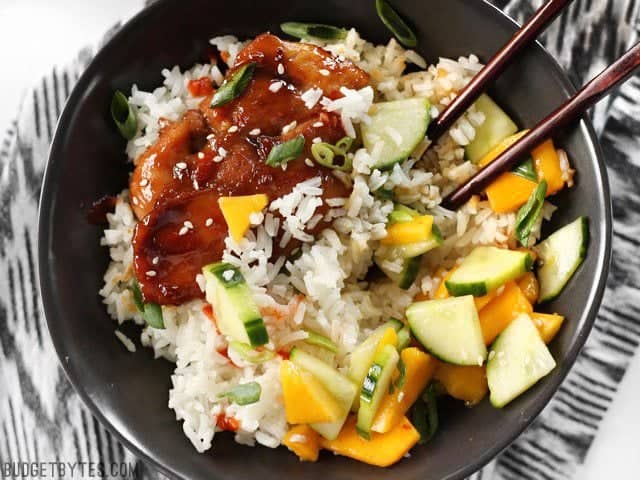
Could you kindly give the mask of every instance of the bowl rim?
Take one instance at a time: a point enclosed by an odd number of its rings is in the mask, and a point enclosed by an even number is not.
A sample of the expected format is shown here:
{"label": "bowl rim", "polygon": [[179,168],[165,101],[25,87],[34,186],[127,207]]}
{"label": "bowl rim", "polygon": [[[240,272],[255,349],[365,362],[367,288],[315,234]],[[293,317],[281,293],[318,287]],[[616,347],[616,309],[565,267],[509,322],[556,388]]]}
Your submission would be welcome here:
{"label": "bowl rim", "polygon": [[[109,431],[138,458],[147,462],[162,473],[175,478],[186,478],[169,464],[154,456],[152,452],[146,452],[123,434],[107,418],[77,377],[72,366],[63,360],[67,354],[64,340],[56,332],[55,324],[59,317],[48,266],[50,259],[46,248],[52,229],[50,218],[52,207],[51,197],[61,148],[60,132],[66,127],[74,111],[82,100],[84,88],[90,83],[103,57],[109,54],[109,47],[130,30],[143,26],[145,21],[167,2],[181,0],[161,0],[149,4],[120,26],[117,32],[100,48],[80,76],[67,99],[55,129],[43,178],[38,207],[38,270],[40,294],[48,330],[60,363],[68,379],[84,403],[105,428]],[[584,115],[575,126],[586,139],[590,157],[595,159],[595,173],[601,180],[604,216],[601,243],[603,248],[597,260],[596,275],[597,284],[591,296],[585,322],[576,333],[576,337],[563,362],[556,378],[537,398],[527,422],[520,422],[506,435],[476,458],[450,474],[446,479],[462,479],[481,469],[516,440],[549,403],[573,366],[595,323],[604,293],[611,260],[612,234],[613,219],[609,181],[602,151],[596,133],[588,115]],[[555,58],[536,40],[533,48],[537,48],[550,63],[551,72],[570,95],[577,90],[564,70]],[[519,28],[520,24],[499,8],[485,0],[481,0],[481,6],[499,22],[506,24],[510,28]]]}

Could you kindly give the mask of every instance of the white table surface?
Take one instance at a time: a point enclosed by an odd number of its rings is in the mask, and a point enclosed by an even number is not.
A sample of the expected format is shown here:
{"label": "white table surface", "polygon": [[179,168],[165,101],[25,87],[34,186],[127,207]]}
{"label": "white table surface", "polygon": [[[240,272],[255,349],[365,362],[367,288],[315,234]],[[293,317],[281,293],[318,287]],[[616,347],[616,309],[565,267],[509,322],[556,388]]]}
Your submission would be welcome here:
{"label": "white table surface", "polygon": [[[80,48],[101,38],[102,33],[120,19],[128,17],[138,11],[144,1],[137,0],[0,0],[0,65],[12,66],[10,71],[5,70],[0,90],[0,132],[4,132],[14,117],[25,90],[28,85],[50,70],[52,65],[70,60]],[[581,480],[625,479],[640,478],[640,449],[635,438],[640,428],[640,409],[637,402],[640,397],[640,353],[635,358],[623,381],[618,394],[604,421],[587,458],[584,468],[575,478]]]}

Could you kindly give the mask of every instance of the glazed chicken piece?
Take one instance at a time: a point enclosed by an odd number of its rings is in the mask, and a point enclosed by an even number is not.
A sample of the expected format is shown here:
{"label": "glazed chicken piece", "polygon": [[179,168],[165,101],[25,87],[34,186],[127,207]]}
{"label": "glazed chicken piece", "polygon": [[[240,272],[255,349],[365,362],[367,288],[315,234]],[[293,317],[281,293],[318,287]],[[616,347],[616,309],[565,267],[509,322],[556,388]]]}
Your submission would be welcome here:
{"label": "glazed chicken piece", "polygon": [[[312,45],[284,42],[271,34],[262,34],[238,54],[235,66],[227,73],[227,79],[240,67],[248,62],[256,62],[254,76],[243,94],[226,105],[210,109],[211,98],[204,99],[199,111],[189,111],[182,120],[162,131],[157,143],[142,156],[131,179],[131,194],[135,213],[140,219],[133,238],[136,275],[146,301],[162,304],[178,304],[203,296],[194,279],[205,264],[221,259],[228,230],[218,206],[219,197],[265,193],[271,201],[290,193],[295,185],[310,178],[321,177],[324,199],[348,196],[349,191],[329,170],[314,163],[309,166],[304,160],[311,157],[311,146],[316,136],[329,143],[335,143],[345,136],[339,116],[323,111],[319,103],[309,108],[300,96],[310,88],[319,88],[326,97],[339,98],[341,86],[357,89],[368,85],[368,75],[351,63],[334,59],[328,52]],[[305,136],[305,150],[298,158],[287,163],[286,169],[268,166],[265,161],[273,146],[299,136]],[[299,244],[291,240],[286,249],[275,251],[274,255],[287,254]],[[310,233],[316,233],[328,225],[322,221]],[[324,204],[316,212],[324,214],[329,208]]]}

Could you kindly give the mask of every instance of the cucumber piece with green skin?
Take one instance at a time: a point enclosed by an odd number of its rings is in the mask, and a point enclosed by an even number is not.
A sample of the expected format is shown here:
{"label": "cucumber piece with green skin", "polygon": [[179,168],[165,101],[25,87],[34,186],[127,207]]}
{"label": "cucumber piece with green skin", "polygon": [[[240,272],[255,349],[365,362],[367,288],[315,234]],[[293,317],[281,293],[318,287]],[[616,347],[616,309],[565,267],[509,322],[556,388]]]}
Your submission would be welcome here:
{"label": "cucumber piece with green skin", "polygon": [[389,223],[393,224],[396,223],[404,223],[412,221],[415,217],[419,216],[419,213],[413,209],[401,204],[395,204],[393,211],[389,215]]}
{"label": "cucumber piece with green skin", "polygon": [[[371,153],[376,155],[373,167],[379,169],[391,168],[394,164],[407,159],[420,142],[424,140],[430,120],[430,102],[425,98],[412,98],[373,104],[369,112],[370,122],[362,124],[361,130],[364,147]],[[375,146],[381,142],[381,147]]]}
{"label": "cucumber piece with green skin", "polygon": [[405,326],[400,330],[397,332],[398,338],[398,351],[402,350],[410,345],[411,340],[411,336],[410,329]]}
{"label": "cucumber piece with green skin", "polygon": [[532,257],[528,252],[504,249],[491,246],[478,246],[466,257],[445,284],[449,293],[454,296],[470,295],[482,296],[527,272],[532,266]]}
{"label": "cucumber piece with green skin", "polygon": [[494,147],[504,139],[514,134],[518,131],[518,127],[504,111],[486,94],[482,94],[474,104],[476,111],[484,113],[485,121],[479,127],[475,127],[475,137],[465,148],[465,152],[466,156],[471,162],[476,163]]}
{"label": "cucumber piece with green skin", "polygon": [[327,390],[336,400],[343,414],[336,422],[314,423],[310,425],[316,431],[329,440],[334,440],[338,435],[348,415],[358,391],[357,386],[350,379],[343,375],[330,365],[308,353],[295,347],[290,351],[290,360],[296,365],[314,375]]}
{"label": "cucumber piece with green skin", "polygon": [[540,294],[539,299],[540,303],[552,300],[559,295],[586,256],[587,247],[589,238],[589,229],[587,217],[580,217],[571,223],[562,227],[536,246],[536,250],[539,256],[539,260],[541,265],[538,269],[537,274],[540,286]]}
{"label": "cucumber piece with green skin", "polygon": [[384,246],[380,246],[374,255],[374,260],[376,264],[385,275],[401,288],[406,290],[411,287],[416,278],[420,268],[421,262],[421,255],[415,256],[411,258],[406,258],[401,255],[395,247]]}
{"label": "cucumber piece with green skin", "polygon": [[325,336],[309,330],[305,330],[308,336],[304,341],[305,343],[319,347],[327,350],[333,353],[337,353],[338,347],[332,340]]}
{"label": "cucumber piece with green skin", "polygon": [[221,333],[230,337],[234,340],[254,346],[265,345],[269,340],[267,331],[260,313],[252,297],[250,290],[241,273],[237,268],[230,264],[222,262],[207,265],[202,269],[206,282],[206,299],[213,307],[217,325]]}
{"label": "cucumber piece with green skin", "polygon": [[550,372],[556,366],[555,362],[532,320],[526,315],[522,315],[512,321],[493,343],[486,371],[491,403],[494,407],[501,408],[527,390]]}
{"label": "cucumber piece with green skin", "polygon": [[359,435],[369,440],[372,426],[377,412],[384,395],[388,392],[392,379],[393,374],[398,364],[400,358],[396,348],[392,345],[385,345],[374,357],[363,382],[360,393],[356,428]]}
{"label": "cucumber piece with green skin", "polygon": [[385,324],[377,328],[359,345],[353,350],[350,356],[350,362],[348,376],[356,385],[361,385],[367,373],[369,367],[372,361],[378,344],[384,333],[387,328],[392,327],[398,332],[404,327],[403,323],[396,319],[391,319]]}
{"label": "cucumber piece with green skin", "polygon": [[[421,262],[421,256],[425,253],[441,245],[443,241],[441,233],[437,226],[433,225],[431,235],[429,239],[425,241],[402,245],[380,245],[374,255],[374,262],[383,272],[389,278],[402,289],[407,289],[412,285],[416,278],[420,268]],[[389,263],[399,265],[398,270],[389,267]]]}
{"label": "cucumber piece with green skin", "polygon": [[467,296],[417,302],[410,305],[407,309],[406,313],[409,325],[414,336],[430,354],[445,362],[460,365],[482,365],[487,356],[487,352],[474,300],[471,294]]}

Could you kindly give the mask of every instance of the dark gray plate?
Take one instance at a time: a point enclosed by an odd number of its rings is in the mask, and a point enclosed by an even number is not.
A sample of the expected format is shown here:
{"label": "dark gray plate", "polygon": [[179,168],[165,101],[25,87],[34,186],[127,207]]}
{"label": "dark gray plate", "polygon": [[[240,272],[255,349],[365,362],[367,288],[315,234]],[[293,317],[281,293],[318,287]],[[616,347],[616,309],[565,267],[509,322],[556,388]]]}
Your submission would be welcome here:
{"label": "dark gray plate", "polygon": [[[592,235],[588,257],[561,297],[547,308],[567,315],[568,321],[550,347],[559,366],[538,385],[502,411],[494,409],[486,402],[471,410],[456,402],[443,403],[440,432],[432,442],[414,449],[411,456],[386,471],[325,453],[318,464],[301,463],[285,449],[249,448],[235,444],[229,434],[217,435],[212,453],[196,454],[167,405],[172,366],[164,361],[153,361],[151,352],[140,347],[135,355],[127,352],[113,335],[114,327],[97,295],[108,260],[107,250],[99,246],[100,229],[85,222],[86,205],[105,194],[118,192],[126,186],[128,167],[123,153],[124,143],[112,124],[108,106],[114,89],[128,90],[133,82],[146,90],[161,83],[160,69],[177,64],[186,67],[205,57],[209,37],[232,33],[246,38],[267,30],[279,32],[278,23],[288,20],[313,21],[357,27],[365,38],[375,42],[387,42],[389,34],[376,16],[373,0],[259,1],[166,0],[157,2],[129,22],[95,58],[74,89],[58,125],[43,186],[40,211],[39,262],[42,295],[51,336],[69,378],[92,412],[136,454],[167,474],[188,479],[279,479],[284,478],[331,479],[461,479],[491,459],[521,433],[545,406],[572,365],[591,328],[602,296],[609,260],[611,216],[607,179],[593,130],[586,119],[568,131],[558,132],[556,140],[567,149],[578,172],[576,187],[554,199],[560,208],[549,230],[585,214],[589,215]],[[517,26],[497,10],[482,1],[450,0],[393,0],[399,11],[417,26],[420,53],[429,60],[475,53],[484,61],[508,39]],[[537,44],[499,79],[491,93],[524,126],[531,126],[575,91],[555,61]]]}

